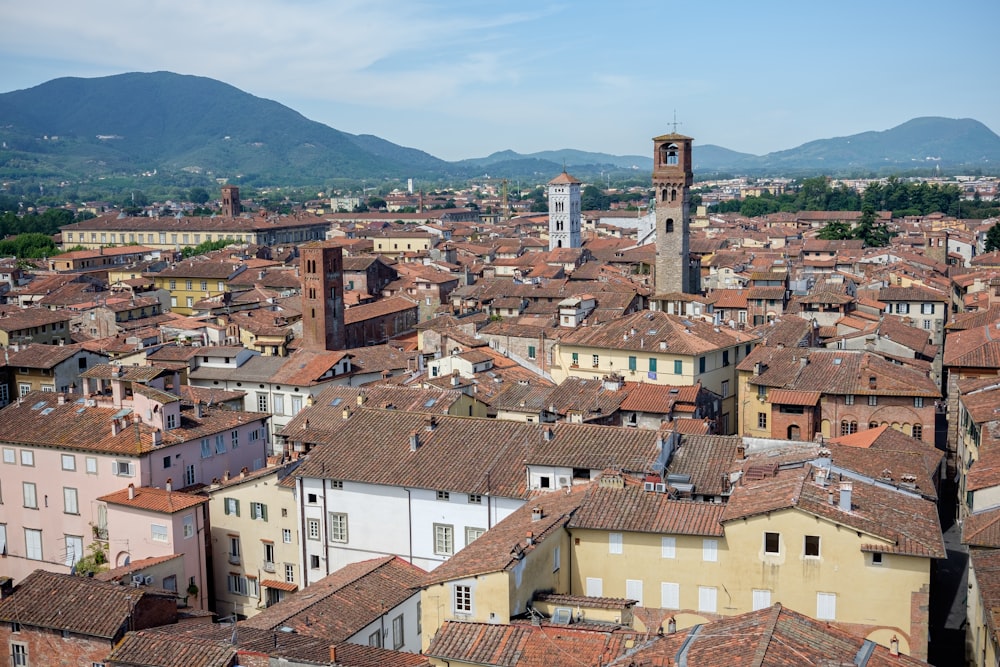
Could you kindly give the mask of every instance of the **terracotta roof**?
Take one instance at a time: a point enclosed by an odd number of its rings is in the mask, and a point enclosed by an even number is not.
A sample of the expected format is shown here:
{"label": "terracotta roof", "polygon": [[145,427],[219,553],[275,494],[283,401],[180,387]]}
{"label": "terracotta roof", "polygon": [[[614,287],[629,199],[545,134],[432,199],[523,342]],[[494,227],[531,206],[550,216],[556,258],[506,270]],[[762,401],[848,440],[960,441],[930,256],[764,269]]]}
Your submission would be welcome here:
{"label": "terracotta roof", "polygon": [[266,579],[261,581],[261,585],[268,588],[272,588],[289,592],[295,592],[298,588],[297,584],[284,581]]}
{"label": "terracotta roof", "polygon": [[108,662],[133,667],[230,667],[236,663],[237,649],[224,640],[210,640],[191,637],[179,638],[157,632],[128,632],[125,637],[114,649],[108,658]]}
{"label": "terracotta roof", "polygon": [[69,631],[78,634],[111,639],[117,637],[139,601],[146,595],[156,595],[143,588],[124,587],[117,584],[66,574],[59,574],[42,570],[35,570],[21,581],[14,589],[14,594],[0,601],[0,619],[38,627]]}
{"label": "terracotta roof", "polygon": [[629,393],[621,400],[620,410],[665,414],[670,414],[676,407],[678,403],[694,405],[699,394],[702,390],[700,381],[693,385],[676,386],[668,385],[656,385],[649,383],[625,383]]}
{"label": "terracotta roof", "polygon": [[756,340],[756,336],[724,327],[716,327],[703,320],[689,320],[682,317],[655,311],[642,311],[604,323],[578,328],[564,334],[562,345],[649,352],[665,349],[672,354],[696,355]]}
{"label": "terracotta roof", "polygon": [[769,403],[784,405],[809,406],[817,406],[821,397],[821,392],[815,391],[803,391],[772,389],[768,394],[767,398]]}
{"label": "terracotta roof", "polygon": [[14,311],[4,310],[0,316],[0,331],[10,332],[69,321],[74,316],[66,311],[56,311],[45,308],[26,308]]}
{"label": "terracotta roof", "polygon": [[346,325],[390,314],[418,308],[417,304],[402,296],[394,296],[369,304],[365,304],[346,309],[344,313],[344,321]]}
{"label": "terracotta roof", "polygon": [[74,356],[81,351],[81,347],[74,345],[59,345],[31,344],[15,352],[7,351],[6,366],[11,367],[16,367],[42,369],[50,369]]}
{"label": "terracotta roof", "polygon": [[571,185],[575,184],[578,185],[582,182],[569,174],[565,170],[560,174],[548,182],[549,185]]}
{"label": "terracotta roof", "polygon": [[126,565],[95,573],[93,578],[100,581],[113,582],[118,582],[132,574],[143,570],[176,559],[183,558],[185,554],[179,553],[165,555],[132,560]]}
{"label": "terracotta roof", "polygon": [[979,512],[974,512],[966,517],[962,526],[962,543],[974,547],[987,547],[993,549],[1000,549],[1000,508],[993,508]]}
{"label": "terracotta roof", "polygon": [[[142,487],[136,488],[129,484],[129,487],[97,498],[97,500],[111,504],[124,506],[142,510],[170,514],[176,513],[207,502],[209,497],[177,491],[169,491],[155,487]],[[129,497],[129,492],[133,492],[133,498]]]}
{"label": "terracotta roof", "polygon": [[243,626],[273,631],[285,627],[290,627],[300,634],[321,637],[331,642],[345,641],[384,614],[386,610],[394,608],[417,593],[413,586],[418,586],[425,574],[423,570],[396,557],[389,556],[348,565],[243,622]]}
{"label": "terracotta roof", "polygon": [[1000,321],[984,326],[951,332],[946,337],[943,356],[943,362],[944,366],[980,368],[1000,368]]}
{"label": "terracotta roof", "polygon": [[342,351],[300,349],[292,353],[270,379],[271,382],[284,385],[311,386],[333,378],[332,374],[326,375],[349,354]]}
{"label": "terracotta roof", "polygon": [[717,496],[729,491],[728,484],[723,482],[724,477],[727,481],[731,463],[736,459],[737,449],[741,443],[740,436],[712,435],[684,435],[667,468],[667,475],[688,475],[694,487],[694,493],[700,495]]}

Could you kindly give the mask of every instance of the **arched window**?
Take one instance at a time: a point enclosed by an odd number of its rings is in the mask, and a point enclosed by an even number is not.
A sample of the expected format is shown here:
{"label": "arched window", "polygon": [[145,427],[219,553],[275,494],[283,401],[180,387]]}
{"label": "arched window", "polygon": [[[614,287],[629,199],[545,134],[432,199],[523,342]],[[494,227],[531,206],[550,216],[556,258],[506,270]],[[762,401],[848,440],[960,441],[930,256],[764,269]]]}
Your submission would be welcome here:
{"label": "arched window", "polygon": [[800,440],[800,426],[793,424],[788,427],[787,432],[787,440]]}
{"label": "arched window", "polygon": [[664,147],[663,152],[666,157],[664,164],[669,165],[678,165],[678,147],[674,144],[670,144]]}
{"label": "arched window", "polygon": [[858,428],[857,421],[841,420],[841,435],[847,435],[852,434],[857,432]]}
{"label": "arched window", "polygon": [[665,232],[670,233],[674,231],[674,222],[672,218],[668,218],[665,222]]}
{"label": "arched window", "polygon": [[671,193],[671,202],[672,202],[676,201],[677,195],[677,190],[672,188]]}
{"label": "arched window", "polygon": [[879,424],[876,422],[869,422],[868,427],[870,429],[874,429],[878,428]]}
{"label": "arched window", "polygon": [[922,424],[917,423],[912,426],[912,437],[919,439],[922,439],[922,433],[923,429]]}
{"label": "arched window", "polygon": [[558,240],[557,242],[557,246],[558,248],[562,248],[562,240]]}
{"label": "arched window", "polygon": [[666,202],[668,201],[668,190],[664,188],[661,192],[661,201]]}

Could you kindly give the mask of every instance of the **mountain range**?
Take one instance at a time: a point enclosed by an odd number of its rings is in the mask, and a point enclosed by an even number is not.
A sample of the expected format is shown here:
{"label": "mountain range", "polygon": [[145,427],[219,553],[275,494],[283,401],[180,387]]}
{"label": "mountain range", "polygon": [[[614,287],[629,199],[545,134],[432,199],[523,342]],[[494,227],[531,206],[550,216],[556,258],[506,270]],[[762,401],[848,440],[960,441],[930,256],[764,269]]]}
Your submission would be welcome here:
{"label": "mountain range", "polygon": [[[28,89],[0,94],[0,178],[76,179],[154,171],[199,173],[254,185],[325,183],[334,179],[407,178],[442,180],[489,176],[514,178],[545,177],[566,169],[583,179],[599,176],[647,178],[653,166],[650,156],[619,156],[566,149],[526,154],[503,150],[481,158],[447,162],[419,149],[401,146],[372,135],[352,135],[308,119],[280,103],[254,96],[214,79],[164,72],[123,74],[97,78],[59,78]],[[977,120],[923,117],[888,130],[813,141],[788,150],[758,156],[695,143],[693,155],[695,174],[722,173],[761,175],[896,173],[933,166],[953,172],[959,169],[993,172],[1000,170],[1000,137]]]}

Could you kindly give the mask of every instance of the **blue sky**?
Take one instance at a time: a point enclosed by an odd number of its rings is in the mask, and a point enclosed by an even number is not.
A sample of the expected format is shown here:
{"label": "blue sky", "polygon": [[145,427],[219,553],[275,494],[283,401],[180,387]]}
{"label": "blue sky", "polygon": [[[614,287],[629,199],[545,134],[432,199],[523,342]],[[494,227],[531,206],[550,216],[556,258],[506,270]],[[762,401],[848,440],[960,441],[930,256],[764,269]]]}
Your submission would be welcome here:
{"label": "blue sky", "polygon": [[508,148],[522,153],[569,148],[619,154],[649,154],[653,136],[671,131],[675,109],[680,131],[703,143],[758,154],[794,147],[811,140],[890,128],[918,116],[974,118],[1000,133],[1000,89],[993,71],[1000,59],[1000,1],[970,0],[953,6],[923,1],[747,2],[708,0],[528,1],[240,0],[127,2],[103,0],[0,0],[0,92],[27,88],[61,76],[95,77],[132,71],[170,71],[216,78],[257,96],[272,99],[344,132],[374,135],[451,160],[481,156]]}

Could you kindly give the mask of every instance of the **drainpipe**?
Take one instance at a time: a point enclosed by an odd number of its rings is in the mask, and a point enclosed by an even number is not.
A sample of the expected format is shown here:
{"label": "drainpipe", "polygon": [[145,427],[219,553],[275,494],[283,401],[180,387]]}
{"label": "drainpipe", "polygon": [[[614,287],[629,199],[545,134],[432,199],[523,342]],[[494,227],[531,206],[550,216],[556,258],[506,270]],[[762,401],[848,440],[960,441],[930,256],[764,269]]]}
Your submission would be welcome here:
{"label": "drainpipe", "polygon": [[403,488],[407,495],[407,502],[408,510],[407,508],[408,520],[408,560],[410,564],[413,564],[413,548],[412,525],[412,502],[411,493],[408,488]]}
{"label": "drainpipe", "polygon": [[308,555],[306,549],[307,545],[304,510],[304,494],[303,477],[297,478],[300,525],[300,539],[302,555],[301,570],[302,589],[308,586]]}

